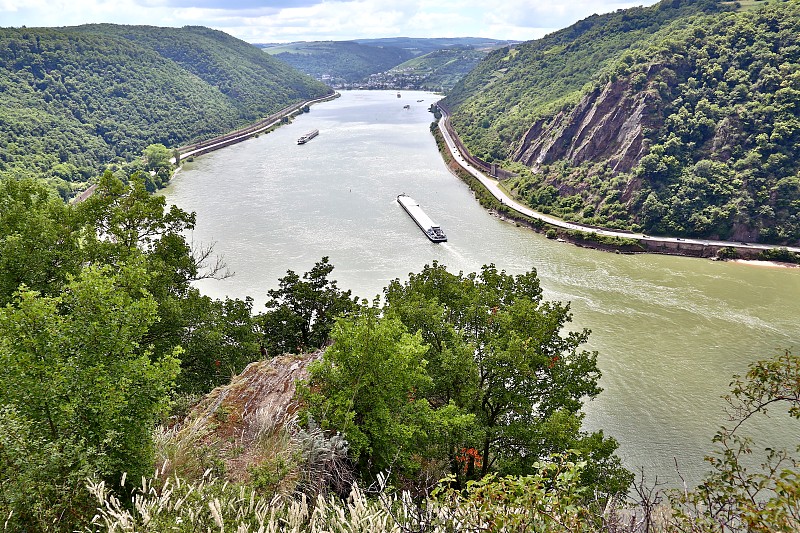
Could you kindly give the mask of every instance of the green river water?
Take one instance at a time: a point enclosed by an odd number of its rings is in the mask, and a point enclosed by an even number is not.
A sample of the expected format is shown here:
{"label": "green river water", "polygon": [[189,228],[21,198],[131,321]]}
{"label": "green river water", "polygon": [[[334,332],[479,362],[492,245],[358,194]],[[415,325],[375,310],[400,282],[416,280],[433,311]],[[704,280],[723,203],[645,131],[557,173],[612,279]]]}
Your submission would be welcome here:
{"label": "green river water", "polygon": [[[598,351],[604,392],[585,407],[587,429],[601,428],[620,442],[619,453],[627,467],[675,486],[679,481],[674,462],[691,485],[698,481],[707,469],[702,457],[712,450],[711,436],[726,421],[722,397],[734,373],[744,373],[748,363],[786,349],[800,350],[800,269],[767,267],[658,255],[618,255],[562,244],[494,217],[478,205],[469,189],[445,168],[428,128],[433,116],[426,109],[438,96],[422,92],[351,91],[334,101],[314,106],[310,112],[274,132],[201,157],[188,164],[166,191],[167,202],[197,213],[197,227],[192,236],[195,243],[213,243],[235,275],[224,281],[204,281],[198,285],[209,296],[253,297],[260,312],[267,295],[288,268],[303,273],[324,255],[330,257],[339,286],[371,300],[387,283],[437,259],[452,271],[472,272],[491,262],[513,274],[536,268],[548,299],[572,302],[573,327],[592,329],[589,348]],[[766,444],[792,446],[800,444],[800,423],[779,416],[746,428]],[[446,244],[431,244],[394,199],[403,192],[413,197],[449,236]],[[319,137],[299,147],[295,140],[310,129],[320,129]]]}

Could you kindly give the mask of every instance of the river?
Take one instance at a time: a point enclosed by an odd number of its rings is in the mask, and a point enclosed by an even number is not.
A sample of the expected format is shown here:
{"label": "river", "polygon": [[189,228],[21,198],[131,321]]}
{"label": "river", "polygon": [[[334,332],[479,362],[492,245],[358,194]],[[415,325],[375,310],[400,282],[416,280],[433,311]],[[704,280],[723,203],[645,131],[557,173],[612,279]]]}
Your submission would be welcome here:
{"label": "river", "polygon": [[[235,275],[224,281],[205,280],[198,286],[212,297],[253,297],[260,312],[269,291],[288,268],[302,274],[324,255],[330,257],[339,286],[372,300],[392,278],[403,278],[435,259],[453,271],[471,272],[490,262],[513,274],[536,268],[547,299],[571,302],[574,319],[570,327],[592,329],[588,348],[598,351],[604,391],[586,406],[585,428],[600,429],[620,442],[619,454],[628,468],[674,486],[680,482],[674,463],[692,486],[708,468],[702,457],[712,450],[711,437],[726,420],[722,398],[734,373],[744,373],[749,362],[775,355],[784,349],[800,350],[800,269],[766,267],[660,255],[618,255],[563,244],[498,219],[480,207],[467,187],[446,170],[429,129],[432,116],[426,109],[438,96],[421,92],[345,91],[340,99],[313,106],[310,112],[269,134],[203,156],[188,164],[165,191],[168,202],[198,214],[194,242],[214,245]],[[431,244],[394,199],[402,191],[413,197],[447,233],[448,243]],[[800,423],[780,417],[747,427],[754,434],[769,437],[769,444],[794,446],[800,443]],[[319,129],[319,136],[303,146],[295,140],[310,129]]]}

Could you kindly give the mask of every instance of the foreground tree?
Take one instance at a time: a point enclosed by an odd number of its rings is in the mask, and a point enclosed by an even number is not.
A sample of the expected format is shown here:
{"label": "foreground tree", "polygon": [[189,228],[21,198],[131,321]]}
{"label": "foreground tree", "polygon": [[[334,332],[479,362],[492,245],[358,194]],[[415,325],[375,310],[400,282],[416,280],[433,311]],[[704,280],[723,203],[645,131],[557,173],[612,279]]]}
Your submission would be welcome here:
{"label": "foreground tree", "polygon": [[[492,472],[526,475],[536,462],[567,450],[578,450],[589,466],[582,470],[583,481],[612,493],[624,493],[633,478],[614,455],[617,443],[600,432],[589,434],[581,431],[583,399],[595,397],[601,390],[597,384],[600,374],[596,364],[597,353],[579,349],[587,340],[590,331],[563,332],[565,325],[572,320],[568,304],[544,301],[536,271],[511,276],[491,265],[483,267],[480,273],[466,275],[449,273],[444,266],[434,263],[417,274],[411,274],[407,283],[394,280],[386,290],[386,315],[399,317],[413,331],[419,330],[430,347],[427,355],[435,384],[431,401],[435,405],[453,399],[459,408],[476,416],[476,426],[469,441],[462,444],[464,449],[451,449],[451,471],[460,481]],[[466,457],[462,450],[473,450]]]}
{"label": "foreground tree", "polygon": [[182,363],[184,371],[178,383],[181,392],[204,393],[242,371],[248,363],[258,358],[258,343],[251,316],[252,304],[246,300],[215,301],[200,294],[190,283],[205,278],[223,278],[229,275],[222,261],[212,261],[212,248],[193,249],[184,236],[195,227],[195,216],[173,205],[167,209],[164,197],[150,195],[140,175],[133,175],[126,184],[107,172],[101,179],[95,194],[75,209],[86,228],[82,254],[91,263],[114,264],[135,259],[143,261],[147,274],[146,288],[158,305],[158,319],[149,323],[142,342],[152,346],[151,351],[155,358],[168,354],[177,344],[183,347]]}
{"label": "foreground tree", "polygon": [[185,326],[177,329],[173,338],[183,349],[181,373],[177,383],[179,391],[196,394],[208,392],[215,387],[228,383],[232,377],[240,373],[251,362],[259,357],[259,336],[256,331],[252,314],[252,299],[248,298],[244,300],[234,299],[215,300],[202,294],[195,289],[190,289],[184,297],[174,303],[178,304],[174,312],[180,315],[173,320]]}
{"label": "foreground tree", "polygon": [[[338,322],[333,342],[302,395],[310,415],[321,418],[324,427],[345,433],[363,472],[373,475],[382,468],[413,477],[438,464],[441,476],[449,470],[458,486],[491,473],[527,475],[552,455],[575,449],[588,466],[581,470],[582,483],[612,494],[624,493],[633,478],[614,455],[617,443],[600,432],[589,434],[581,431],[581,401],[599,394],[596,354],[580,349],[590,332],[563,332],[564,325],[571,319],[568,305],[544,301],[535,271],[514,277],[486,265],[479,274],[453,275],[436,262],[402,283],[396,279],[386,289],[386,303],[380,317],[373,309],[366,319]],[[415,363],[394,360],[405,352],[397,342],[411,332],[417,337]],[[415,455],[417,471],[399,459]],[[379,424],[373,419],[377,411],[386,422]]]}
{"label": "foreground tree", "polygon": [[323,429],[338,430],[346,436],[349,446],[349,454],[363,474],[379,472],[392,467],[403,468],[410,459],[410,451],[421,434],[420,410],[428,410],[427,402],[418,403],[413,392],[426,385],[428,378],[422,356],[426,350],[419,336],[410,335],[398,320],[380,320],[376,308],[369,308],[356,317],[339,319],[332,333],[333,343],[326,351],[321,361],[311,366],[308,384],[300,387],[299,395],[308,407],[304,415],[318,421]]}
{"label": "foreground tree", "polygon": [[351,312],[357,308],[357,298],[351,297],[351,292],[339,290],[335,280],[327,279],[334,267],[329,262],[328,257],[323,257],[310,271],[303,274],[302,278],[292,270],[288,270],[286,276],[279,279],[279,288],[268,291],[269,299],[265,305],[268,310],[257,319],[263,336],[263,344],[270,354],[295,353],[320,347],[327,341],[334,322],[337,317]]}
{"label": "foreground tree", "polygon": [[[59,296],[43,296],[23,288],[16,293],[13,303],[0,310],[0,402],[4,407],[0,421],[7,445],[0,446],[0,464],[4,464],[4,482],[0,487],[0,510],[16,524],[43,530],[74,527],[75,509],[81,507],[87,494],[75,484],[75,476],[95,475],[117,484],[124,472],[137,478],[152,469],[152,427],[169,402],[169,394],[179,369],[179,349],[156,359],[141,342],[147,327],[157,319],[157,304],[143,288],[147,275],[141,264],[124,264],[114,273],[110,267],[89,267],[67,284]],[[30,446],[49,451],[31,453]],[[42,479],[43,472],[53,478]]]}
{"label": "foreground tree", "polygon": [[0,306],[10,302],[12,295],[21,284],[45,294],[52,295],[57,294],[69,274],[75,274],[83,261],[78,249],[81,238],[81,226],[72,209],[54,192],[41,183],[31,180],[0,179]]}

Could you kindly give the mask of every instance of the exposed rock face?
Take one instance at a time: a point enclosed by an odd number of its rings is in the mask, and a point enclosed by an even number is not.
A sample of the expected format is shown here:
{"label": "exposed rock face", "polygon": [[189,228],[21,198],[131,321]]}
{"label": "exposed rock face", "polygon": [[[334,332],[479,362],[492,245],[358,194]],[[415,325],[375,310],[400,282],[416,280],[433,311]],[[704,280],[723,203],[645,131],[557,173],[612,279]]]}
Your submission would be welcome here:
{"label": "exposed rock face", "polygon": [[323,349],[316,352],[294,356],[287,355],[264,361],[257,361],[248,365],[242,373],[232,378],[230,384],[218,387],[204,397],[174,429],[176,442],[195,450],[206,447],[224,459],[226,477],[235,480],[246,479],[248,467],[259,462],[262,452],[258,444],[264,435],[278,431],[287,419],[296,412],[297,406],[293,400],[297,381],[308,377],[308,364],[322,357]]}
{"label": "exposed rock face", "polygon": [[595,161],[607,160],[614,171],[626,172],[633,168],[646,153],[646,145],[644,141],[644,128],[654,127],[660,118],[661,98],[655,91],[631,91],[628,82],[619,80],[607,84],[602,90],[598,89],[589,94],[570,112],[562,112],[550,119],[539,120],[527,131],[520,146],[513,155],[513,159],[534,168],[560,160],[568,160],[576,165],[588,160]]}
{"label": "exposed rock face", "polygon": [[276,421],[286,414],[291,414],[295,411],[292,402],[296,381],[308,377],[307,367],[311,362],[320,358],[322,351],[295,356],[283,355],[270,360],[254,362],[248,365],[242,373],[232,379],[230,384],[218,387],[206,396],[198,405],[194,407],[187,418],[194,424],[202,424],[217,412],[221,408],[227,412],[226,418],[231,420],[237,432],[245,429],[252,415],[260,409],[269,409]]}

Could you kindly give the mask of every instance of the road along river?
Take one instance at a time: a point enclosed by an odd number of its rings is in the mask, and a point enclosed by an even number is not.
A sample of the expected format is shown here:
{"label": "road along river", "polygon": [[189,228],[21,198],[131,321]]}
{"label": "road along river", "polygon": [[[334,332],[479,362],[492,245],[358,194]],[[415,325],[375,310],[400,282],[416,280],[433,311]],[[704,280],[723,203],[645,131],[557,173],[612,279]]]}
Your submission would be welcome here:
{"label": "road along river", "polygon": [[[668,256],[611,254],[547,240],[544,236],[497,219],[478,205],[467,187],[447,171],[428,128],[433,117],[426,109],[438,96],[417,92],[344,91],[341,98],[315,106],[292,123],[269,134],[203,156],[188,164],[165,192],[168,202],[198,214],[194,242],[213,243],[236,276],[224,281],[203,281],[198,287],[212,297],[253,297],[260,312],[268,291],[289,268],[302,274],[324,255],[330,257],[339,286],[371,300],[389,282],[437,259],[452,271],[471,272],[490,262],[514,274],[536,268],[548,299],[572,302],[573,328],[591,328],[590,349],[598,350],[604,392],[585,407],[587,430],[600,428],[620,441],[620,454],[627,467],[677,486],[676,460],[684,477],[694,485],[707,469],[702,457],[712,450],[711,437],[725,419],[723,399],[732,374],[745,372],[748,363],[786,349],[800,352],[800,269],[765,267]],[[415,199],[448,236],[448,243],[432,244],[396,202],[396,196],[404,192]],[[770,437],[769,444],[794,446],[800,442],[800,424],[777,417],[747,428],[755,434]],[[311,129],[319,129],[319,136],[302,146],[295,140]]]}

